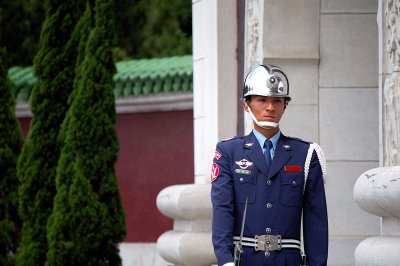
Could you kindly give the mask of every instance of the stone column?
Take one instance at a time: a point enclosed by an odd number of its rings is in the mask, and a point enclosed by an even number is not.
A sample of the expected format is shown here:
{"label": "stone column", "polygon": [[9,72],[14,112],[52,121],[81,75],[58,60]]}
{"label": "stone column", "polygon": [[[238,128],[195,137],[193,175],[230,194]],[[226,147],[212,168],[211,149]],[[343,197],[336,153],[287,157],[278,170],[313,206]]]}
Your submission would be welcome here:
{"label": "stone column", "polygon": [[[212,160],[214,155],[216,142],[236,135],[237,110],[237,96],[236,79],[237,71],[236,50],[237,46],[236,29],[236,2],[231,0],[192,0],[193,28],[193,64],[194,70],[193,87],[194,101],[193,105],[194,133],[194,184],[173,185],[162,190],[157,197],[157,206],[161,213],[174,220],[173,229],[162,234],[157,241],[157,251],[162,258],[174,265],[199,266],[208,266],[216,262],[211,241],[211,220],[210,179]],[[170,121],[174,123],[180,121]]]}
{"label": "stone column", "polygon": [[381,167],[369,170],[362,174],[358,179],[354,188],[354,198],[359,207],[369,213],[381,217],[381,235],[369,238],[360,243],[355,252],[355,266],[394,266],[399,264],[400,258],[400,217],[400,121],[400,30],[400,0],[380,0],[378,10],[379,48],[380,63],[379,68],[380,114],[380,163]]}

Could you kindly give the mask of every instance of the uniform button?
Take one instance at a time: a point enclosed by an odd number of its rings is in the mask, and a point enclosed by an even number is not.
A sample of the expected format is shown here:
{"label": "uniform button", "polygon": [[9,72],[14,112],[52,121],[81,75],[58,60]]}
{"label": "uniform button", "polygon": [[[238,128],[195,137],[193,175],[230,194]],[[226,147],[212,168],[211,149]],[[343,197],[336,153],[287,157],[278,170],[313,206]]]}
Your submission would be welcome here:
{"label": "uniform button", "polygon": [[271,203],[267,203],[267,208],[272,208],[272,204]]}
{"label": "uniform button", "polygon": [[244,179],[242,178],[240,178],[240,182],[243,182]]}
{"label": "uniform button", "polygon": [[271,231],[271,228],[266,228],[266,233],[271,233],[272,229]]}
{"label": "uniform button", "polygon": [[292,185],[295,186],[296,185],[296,181],[292,181]]}
{"label": "uniform button", "polygon": [[271,180],[267,180],[267,185],[271,185],[272,183],[272,181]]}
{"label": "uniform button", "polygon": [[270,256],[270,252],[266,251],[265,254],[266,257],[269,257]]}

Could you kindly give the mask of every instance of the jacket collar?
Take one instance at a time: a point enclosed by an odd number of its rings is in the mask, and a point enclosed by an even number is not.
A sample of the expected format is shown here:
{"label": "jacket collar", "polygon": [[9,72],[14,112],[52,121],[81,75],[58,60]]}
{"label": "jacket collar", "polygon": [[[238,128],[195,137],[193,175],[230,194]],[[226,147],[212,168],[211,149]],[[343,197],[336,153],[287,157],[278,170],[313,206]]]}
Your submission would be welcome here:
{"label": "jacket collar", "polygon": [[287,162],[290,158],[292,154],[292,148],[290,144],[288,144],[288,138],[281,133],[281,135],[277,143],[273,160],[271,166],[270,170],[268,171],[267,167],[262,150],[256,138],[252,131],[249,135],[245,136],[244,141],[244,145],[245,153],[259,170],[269,179],[282,169]]}

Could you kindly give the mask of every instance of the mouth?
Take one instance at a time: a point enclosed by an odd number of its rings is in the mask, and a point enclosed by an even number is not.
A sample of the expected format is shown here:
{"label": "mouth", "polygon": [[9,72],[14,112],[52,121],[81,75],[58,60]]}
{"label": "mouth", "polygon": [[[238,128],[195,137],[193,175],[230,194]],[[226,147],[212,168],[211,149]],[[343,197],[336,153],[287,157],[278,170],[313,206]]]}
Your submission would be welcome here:
{"label": "mouth", "polygon": [[264,116],[262,117],[266,120],[273,120],[276,118],[273,116]]}

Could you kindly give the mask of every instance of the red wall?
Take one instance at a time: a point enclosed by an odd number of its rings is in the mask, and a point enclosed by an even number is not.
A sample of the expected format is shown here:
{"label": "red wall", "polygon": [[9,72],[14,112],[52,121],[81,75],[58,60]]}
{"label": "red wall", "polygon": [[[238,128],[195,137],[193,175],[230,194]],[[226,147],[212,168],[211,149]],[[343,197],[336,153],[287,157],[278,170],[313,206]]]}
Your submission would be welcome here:
{"label": "red wall", "polygon": [[31,118],[19,118],[19,120],[21,127],[22,132],[24,137],[26,137],[27,134],[29,130],[29,126],[30,124]]}
{"label": "red wall", "polygon": [[180,111],[149,113],[127,114],[118,115],[117,120],[118,135],[120,140],[120,153],[116,168],[116,173],[119,179],[120,190],[126,214],[127,242],[155,242],[162,233],[172,228],[172,220],[162,215],[156,207],[156,196],[163,188],[175,184],[194,182],[194,168],[193,127],[193,114],[191,109],[190,111]]}
{"label": "red wall", "polygon": [[[116,164],[116,174],[118,178],[121,196],[126,216],[125,220],[127,232],[125,242],[156,242],[157,238],[165,231],[172,229],[172,220],[162,215],[156,207],[156,198],[159,192],[165,187],[176,184],[193,183],[194,179],[193,115],[192,109],[187,111],[177,111],[150,113],[118,114],[116,126],[120,144],[118,160]],[[25,136],[28,130],[30,118],[20,118],[21,126]]]}

